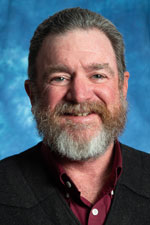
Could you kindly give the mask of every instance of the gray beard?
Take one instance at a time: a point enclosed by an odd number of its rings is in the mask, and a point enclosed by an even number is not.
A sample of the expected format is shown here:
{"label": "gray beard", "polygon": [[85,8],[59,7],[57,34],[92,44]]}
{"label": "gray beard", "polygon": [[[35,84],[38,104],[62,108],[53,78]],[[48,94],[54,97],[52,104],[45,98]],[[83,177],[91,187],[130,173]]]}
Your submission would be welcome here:
{"label": "gray beard", "polygon": [[[107,111],[106,117],[103,122],[103,123],[95,135],[87,140],[85,140],[80,130],[77,140],[69,133],[59,125],[59,123],[56,119],[57,116],[52,115],[48,107],[46,110],[41,110],[41,105],[36,103],[33,107],[32,111],[36,120],[39,133],[43,138],[44,143],[50,147],[50,150],[62,157],[65,157],[71,160],[87,160],[91,158],[96,158],[104,154],[107,150],[109,146],[121,133],[123,131],[126,119],[126,114],[127,102],[121,99],[120,108],[116,108],[114,115]],[[71,130],[73,135],[73,131],[77,131],[81,127],[74,124],[66,124],[66,128],[68,125]],[[87,129],[91,129],[88,126]],[[79,105],[78,103],[78,108],[80,108]],[[65,103],[66,105],[69,103]]]}
{"label": "gray beard", "polygon": [[92,137],[92,139],[88,141],[82,141],[82,137],[80,134],[80,138],[77,140],[73,140],[75,139],[66,132],[68,131],[62,130],[59,131],[59,127],[58,130],[53,131],[55,130],[50,131],[49,138],[45,140],[45,143],[56,153],[57,153],[62,156],[72,160],[87,160],[91,158],[95,158],[99,156],[104,154],[110,143],[113,141],[112,134],[109,133],[104,129],[98,132],[97,136]]}

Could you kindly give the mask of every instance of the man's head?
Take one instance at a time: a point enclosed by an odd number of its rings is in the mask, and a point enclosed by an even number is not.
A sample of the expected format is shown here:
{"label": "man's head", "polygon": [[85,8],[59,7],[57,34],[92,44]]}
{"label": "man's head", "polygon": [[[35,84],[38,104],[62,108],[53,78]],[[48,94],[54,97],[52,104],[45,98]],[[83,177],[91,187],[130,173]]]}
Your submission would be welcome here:
{"label": "man's head", "polygon": [[[122,131],[125,123],[126,113],[126,97],[128,82],[128,72],[125,72],[124,53],[123,55],[124,48],[122,39],[120,34],[112,24],[101,16],[87,10],[77,8],[60,12],[42,23],[35,33],[31,43],[29,59],[29,75],[30,81],[26,81],[26,90],[31,100],[33,113],[35,117],[40,134],[43,135],[45,143],[49,145],[52,150],[68,158],[76,160],[83,160],[103,154],[111,143],[115,140]],[[36,44],[39,43],[38,50]]]}
{"label": "man's head", "polygon": [[29,56],[29,62],[28,71],[29,79],[35,81],[37,76],[36,65],[36,59],[43,42],[48,35],[58,36],[64,34],[69,31],[77,29],[80,29],[87,30],[92,28],[96,28],[104,33],[109,39],[111,43],[114,50],[117,61],[118,71],[119,71],[120,81],[123,82],[124,76],[124,74],[123,74],[126,70],[124,55],[124,43],[122,37],[120,33],[112,23],[101,15],[86,9],[76,8],[72,8],[70,9],[66,9],[55,14],[42,22],[37,28],[31,41]]}

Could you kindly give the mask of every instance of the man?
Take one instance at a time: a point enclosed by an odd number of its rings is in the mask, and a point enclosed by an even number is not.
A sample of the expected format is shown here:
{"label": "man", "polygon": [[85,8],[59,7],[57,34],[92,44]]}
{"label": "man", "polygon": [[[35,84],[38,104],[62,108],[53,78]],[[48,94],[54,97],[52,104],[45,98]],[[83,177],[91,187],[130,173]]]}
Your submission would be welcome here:
{"label": "man", "polygon": [[112,225],[150,225],[150,158],[148,154],[137,151],[118,142],[117,138],[123,130],[126,119],[127,104],[126,100],[129,74],[126,70],[124,59],[124,45],[121,35],[112,23],[100,15],[85,9],[74,8],[62,11],[44,21],[37,29],[31,41],[29,57],[29,65],[28,70],[29,78],[25,83],[25,87],[31,101],[33,114],[36,120],[38,129],[44,140],[28,151],[1,161],[0,170],[1,177],[0,194],[0,224],[7,225],[25,225],[29,224],[40,225],[73,225],[77,224]]}

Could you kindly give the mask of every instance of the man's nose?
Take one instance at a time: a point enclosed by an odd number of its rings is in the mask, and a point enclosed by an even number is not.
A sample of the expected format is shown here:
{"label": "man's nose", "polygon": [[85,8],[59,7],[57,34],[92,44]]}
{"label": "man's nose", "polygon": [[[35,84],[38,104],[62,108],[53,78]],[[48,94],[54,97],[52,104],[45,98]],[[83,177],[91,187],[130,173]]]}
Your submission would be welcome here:
{"label": "man's nose", "polygon": [[92,99],[92,85],[88,80],[88,78],[74,78],[71,83],[68,91],[66,96],[66,100],[69,101],[76,103],[80,103],[88,101]]}

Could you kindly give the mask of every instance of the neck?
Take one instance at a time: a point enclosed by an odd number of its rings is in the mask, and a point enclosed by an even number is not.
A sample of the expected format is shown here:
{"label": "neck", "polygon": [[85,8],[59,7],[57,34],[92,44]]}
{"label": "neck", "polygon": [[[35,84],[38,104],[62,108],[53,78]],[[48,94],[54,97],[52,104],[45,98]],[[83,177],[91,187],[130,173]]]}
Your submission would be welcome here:
{"label": "neck", "polygon": [[86,199],[92,203],[94,203],[98,198],[104,185],[108,179],[112,168],[113,156],[113,148],[114,144],[111,144],[108,148],[104,155],[98,157],[98,158],[94,159],[90,159],[86,161],[78,161],[62,160],[61,163],[63,166],[67,174],[72,180],[75,184],[80,192],[81,192],[81,196],[85,197]]}

